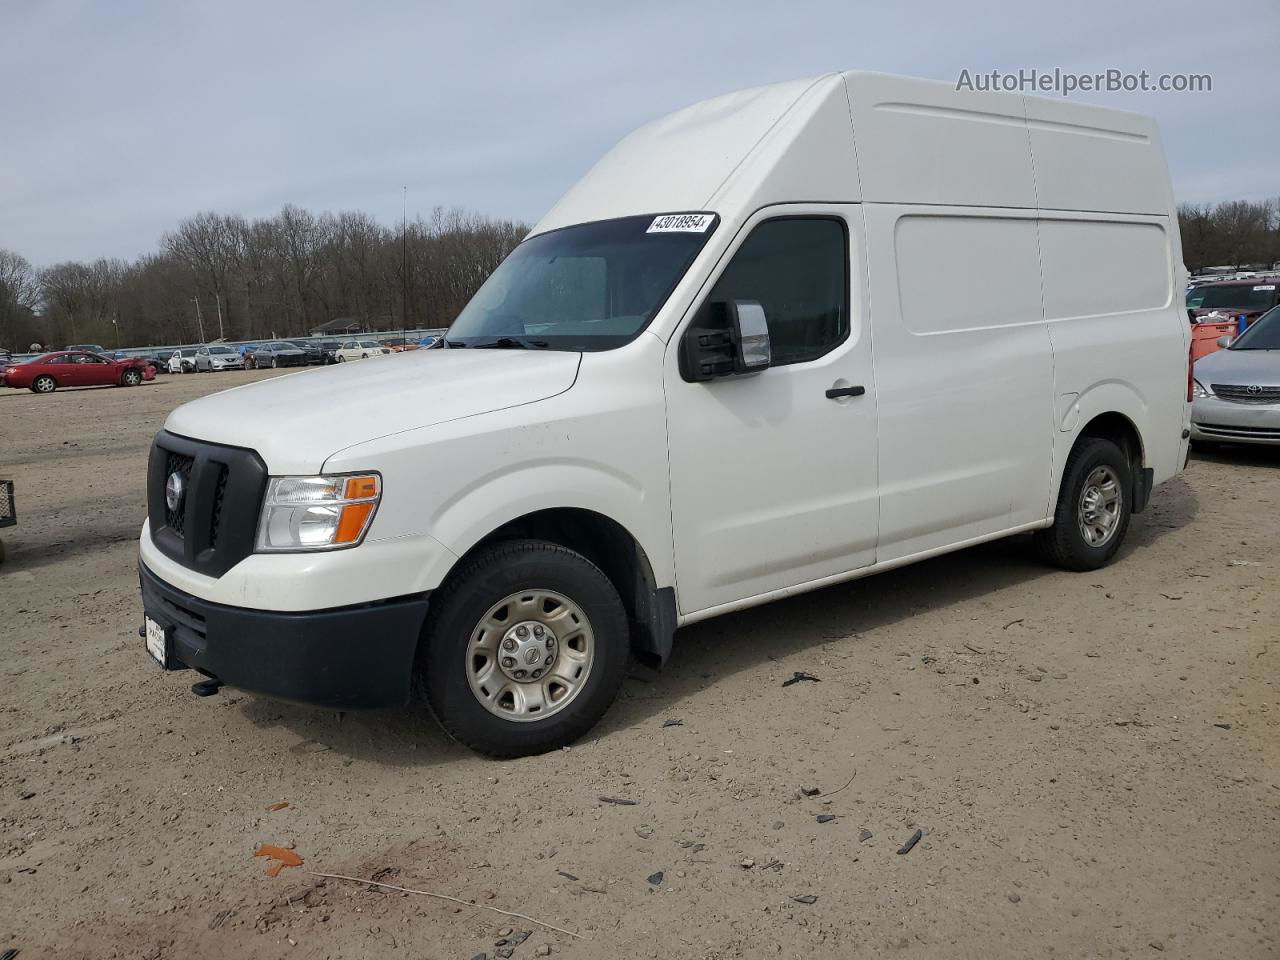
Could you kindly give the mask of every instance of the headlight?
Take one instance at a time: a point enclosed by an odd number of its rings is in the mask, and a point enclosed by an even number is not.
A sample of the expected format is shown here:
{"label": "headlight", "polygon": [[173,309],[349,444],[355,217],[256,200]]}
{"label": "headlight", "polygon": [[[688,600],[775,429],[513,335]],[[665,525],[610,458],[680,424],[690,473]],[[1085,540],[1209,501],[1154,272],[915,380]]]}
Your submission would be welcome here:
{"label": "headlight", "polygon": [[359,545],[371,523],[381,496],[380,476],[375,474],[272,478],[268,486],[259,523],[256,551],[269,552],[340,549]]}
{"label": "headlight", "polygon": [[1208,390],[1197,380],[1193,380],[1193,397],[1197,399],[1211,397],[1214,395]]}

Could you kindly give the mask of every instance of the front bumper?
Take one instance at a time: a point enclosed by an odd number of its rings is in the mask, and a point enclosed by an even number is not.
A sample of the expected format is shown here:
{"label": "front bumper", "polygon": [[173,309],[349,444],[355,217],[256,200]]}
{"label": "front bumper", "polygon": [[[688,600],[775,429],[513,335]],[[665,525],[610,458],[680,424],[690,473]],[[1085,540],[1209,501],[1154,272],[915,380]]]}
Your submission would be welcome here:
{"label": "front bumper", "polygon": [[1203,397],[1194,401],[1191,420],[1191,439],[1206,442],[1223,442],[1280,445],[1280,405],[1239,403],[1214,397]]}
{"label": "front bumper", "polygon": [[172,668],[189,667],[237,688],[275,698],[336,709],[399,707],[408,702],[414,658],[429,602],[426,593],[355,606],[300,612],[283,612],[255,610],[208,602],[168,585],[139,562],[139,574],[145,614],[172,631]]}

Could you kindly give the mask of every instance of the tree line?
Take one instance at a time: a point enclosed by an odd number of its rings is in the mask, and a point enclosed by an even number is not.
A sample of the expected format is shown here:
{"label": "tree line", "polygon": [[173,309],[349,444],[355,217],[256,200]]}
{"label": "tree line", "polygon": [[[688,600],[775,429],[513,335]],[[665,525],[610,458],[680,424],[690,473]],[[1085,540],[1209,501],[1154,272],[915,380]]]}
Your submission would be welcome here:
{"label": "tree line", "polygon": [[[38,270],[17,252],[0,249],[0,347],[22,352],[35,342],[51,348],[77,342],[138,345],[303,335],[327,321],[343,318],[368,329],[447,326],[478,287],[530,229],[526,224],[440,208],[409,223],[405,230],[386,227],[364,213],[317,214],[288,204],[275,216],[258,220],[209,212],[190,217],[162,237],[158,251],[131,261],[106,257],[89,263],[69,261]],[[1184,262],[1192,272],[1207,266],[1270,265],[1280,260],[1280,198],[1261,202],[1235,201],[1178,207]]]}
{"label": "tree line", "polygon": [[254,219],[208,212],[190,217],[162,237],[158,251],[131,261],[108,257],[91,262],[68,261],[37,270],[17,252],[0,249],[0,347],[23,352],[36,342],[49,349],[71,343],[99,343],[108,347],[197,342],[218,338],[241,339],[300,336],[328,321],[344,318],[368,330],[447,326],[479,286],[529,230],[526,224],[442,207],[401,227],[388,228],[362,212],[317,214],[289,204],[273,217]]}
{"label": "tree line", "polygon": [[1214,204],[1179,204],[1178,212],[1184,262],[1189,271],[1194,272],[1208,266],[1257,267],[1269,268],[1280,260],[1280,198],[1257,202],[1231,201]]}

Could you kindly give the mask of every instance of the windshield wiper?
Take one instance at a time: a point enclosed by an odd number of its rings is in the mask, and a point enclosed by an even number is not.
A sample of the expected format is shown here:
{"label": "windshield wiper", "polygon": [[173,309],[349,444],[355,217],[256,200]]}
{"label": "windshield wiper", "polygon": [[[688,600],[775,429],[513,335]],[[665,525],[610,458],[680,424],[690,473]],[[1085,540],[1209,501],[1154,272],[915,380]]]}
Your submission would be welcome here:
{"label": "windshield wiper", "polygon": [[550,344],[544,340],[522,340],[504,336],[488,342],[472,345],[474,349],[488,348],[499,349],[521,349],[546,348]]}

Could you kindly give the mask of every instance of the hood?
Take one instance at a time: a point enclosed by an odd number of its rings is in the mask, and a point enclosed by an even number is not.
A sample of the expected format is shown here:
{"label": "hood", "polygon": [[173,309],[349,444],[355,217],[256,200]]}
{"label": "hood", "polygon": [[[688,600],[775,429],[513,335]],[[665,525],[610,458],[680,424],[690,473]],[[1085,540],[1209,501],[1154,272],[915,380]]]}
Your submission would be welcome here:
{"label": "hood", "polygon": [[1204,357],[1195,364],[1194,377],[1207,386],[1211,383],[1245,385],[1280,386],[1280,350],[1241,350],[1221,349]]}
{"label": "hood", "polygon": [[271,474],[314,474],[331,455],[350,446],[389,435],[549,398],[570,389],[576,377],[581,355],[570,351],[439,349],[377,356],[363,361],[307,370],[250,384],[199,399],[173,410],[164,426],[170,432],[195,439],[254,449],[263,457]]}

